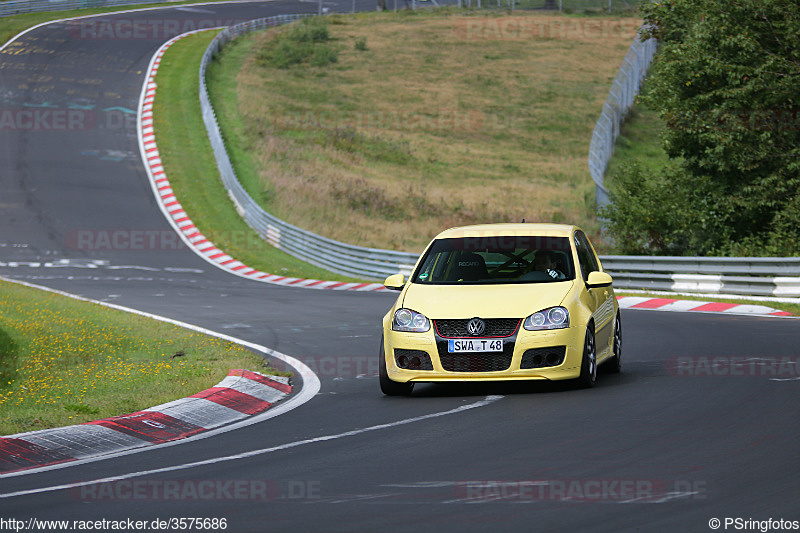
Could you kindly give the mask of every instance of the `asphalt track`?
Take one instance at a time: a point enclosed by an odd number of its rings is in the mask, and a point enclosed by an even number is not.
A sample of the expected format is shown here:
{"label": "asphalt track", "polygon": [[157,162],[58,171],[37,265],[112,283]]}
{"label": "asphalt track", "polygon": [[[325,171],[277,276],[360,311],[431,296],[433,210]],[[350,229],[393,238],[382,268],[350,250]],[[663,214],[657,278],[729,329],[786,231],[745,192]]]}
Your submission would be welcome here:
{"label": "asphalt track", "polygon": [[[731,518],[800,520],[800,370],[800,324],[797,320],[624,310],[624,373],[600,376],[596,389],[579,391],[563,384],[463,385],[420,385],[412,398],[384,398],[378,391],[375,365],[381,317],[391,303],[392,294],[321,291],[271,286],[226,274],[184,249],[156,246],[139,249],[89,249],[76,245],[75,232],[144,231],[159,235],[172,231],[157,207],[139,156],[135,125],[124,120],[136,106],[149,57],[166,38],[84,38],[64,22],[31,31],[0,55],[0,98],[3,110],[85,110],[84,127],[78,130],[44,125],[38,130],[0,127],[0,274],[176,319],[252,341],[306,361],[323,383],[318,397],[299,408],[268,421],[211,438],[107,460],[0,479],[0,519],[145,520],[200,517],[225,518],[230,531],[709,531],[709,519]],[[103,20],[240,20],[314,10],[315,3],[267,2],[150,10],[138,14],[102,15]],[[58,486],[104,479],[108,482],[65,490]],[[330,9],[350,10],[348,1]]]}

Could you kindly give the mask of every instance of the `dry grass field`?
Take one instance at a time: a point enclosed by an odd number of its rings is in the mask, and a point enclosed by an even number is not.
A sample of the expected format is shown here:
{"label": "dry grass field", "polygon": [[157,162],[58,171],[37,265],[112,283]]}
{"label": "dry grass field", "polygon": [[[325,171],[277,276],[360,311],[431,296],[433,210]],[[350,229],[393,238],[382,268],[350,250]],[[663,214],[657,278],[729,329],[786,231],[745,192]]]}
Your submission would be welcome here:
{"label": "dry grass field", "polygon": [[338,240],[359,245],[419,252],[439,230],[463,224],[528,220],[578,223],[595,235],[594,188],[586,164],[591,133],[616,73],[640,22],[632,17],[558,16],[530,13],[461,15],[419,12],[412,14],[375,13],[330,17],[328,45],[337,53],[337,62],[318,67],[306,63],[278,69],[264,59],[274,37],[288,28],[260,33],[230,46],[209,73],[212,96],[241,181],[268,211],[295,225]]}

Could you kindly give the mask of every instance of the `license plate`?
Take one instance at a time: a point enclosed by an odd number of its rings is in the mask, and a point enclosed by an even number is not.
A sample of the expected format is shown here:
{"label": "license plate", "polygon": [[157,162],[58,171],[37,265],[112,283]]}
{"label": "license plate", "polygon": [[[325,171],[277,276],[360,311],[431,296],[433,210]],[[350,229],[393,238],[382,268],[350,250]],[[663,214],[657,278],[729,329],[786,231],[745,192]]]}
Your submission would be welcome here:
{"label": "license plate", "polygon": [[469,352],[503,352],[503,341],[498,339],[448,339],[448,353]]}

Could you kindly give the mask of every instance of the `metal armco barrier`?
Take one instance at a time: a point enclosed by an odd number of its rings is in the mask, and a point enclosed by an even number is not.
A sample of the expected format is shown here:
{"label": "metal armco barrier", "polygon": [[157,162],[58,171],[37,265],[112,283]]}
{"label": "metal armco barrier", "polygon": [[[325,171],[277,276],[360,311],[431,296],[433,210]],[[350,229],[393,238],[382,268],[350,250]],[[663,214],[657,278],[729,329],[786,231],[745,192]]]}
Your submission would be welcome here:
{"label": "metal armco barrier", "polygon": [[[223,181],[242,217],[271,244],[301,259],[332,271],[369,279],[380,279],[398,272],[408,275],[419,257],[415,254],[355,246],[334,241],[301,229],[278,219],[263,210],[242,188],[231,165],[208,95],[205,79],[207,65],[224,44],[241,34],[298,20],[304,15],[287,15],[252,21],[223,30],[209,46],[202,60],[200,70],[200,99],[205,123]],[[800,258],[721,258],[618,256],[601,256],[603,267],[613,275],[615,288],[640,289],[681,292],[721,293],[760,296],[800,297]],[[631,101],[634,93],[631,88],[627,93]]]}
{"label": "metal armco barrier", "polygon": [[795,298],[800,297],[800,258],[744,258],[601,256],[602,267],[613,275],[615,288],[639,289],[665,291]]}

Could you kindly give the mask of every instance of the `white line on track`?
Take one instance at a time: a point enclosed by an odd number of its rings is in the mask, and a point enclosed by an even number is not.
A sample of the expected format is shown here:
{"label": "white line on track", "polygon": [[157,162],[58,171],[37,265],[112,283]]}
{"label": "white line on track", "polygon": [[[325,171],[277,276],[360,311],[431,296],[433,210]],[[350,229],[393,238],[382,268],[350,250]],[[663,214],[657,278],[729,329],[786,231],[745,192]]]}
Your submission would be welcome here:
{"label": "white line on track", "polygon": [[0,499],[71,489],[101,483],[107,483],[125,480],[143,476],[178,471],[258,456],[311,444],[355,436],[370,432],[399,426],[450,415],[485,406],[500,400],[504,396],[490,395],[482,400],[448,410],[367,427],[330,435],[296,441],[280,445],[233,455],[219,457],[155,469],[141,471],[92,480],[51,486],[0,494]]}

